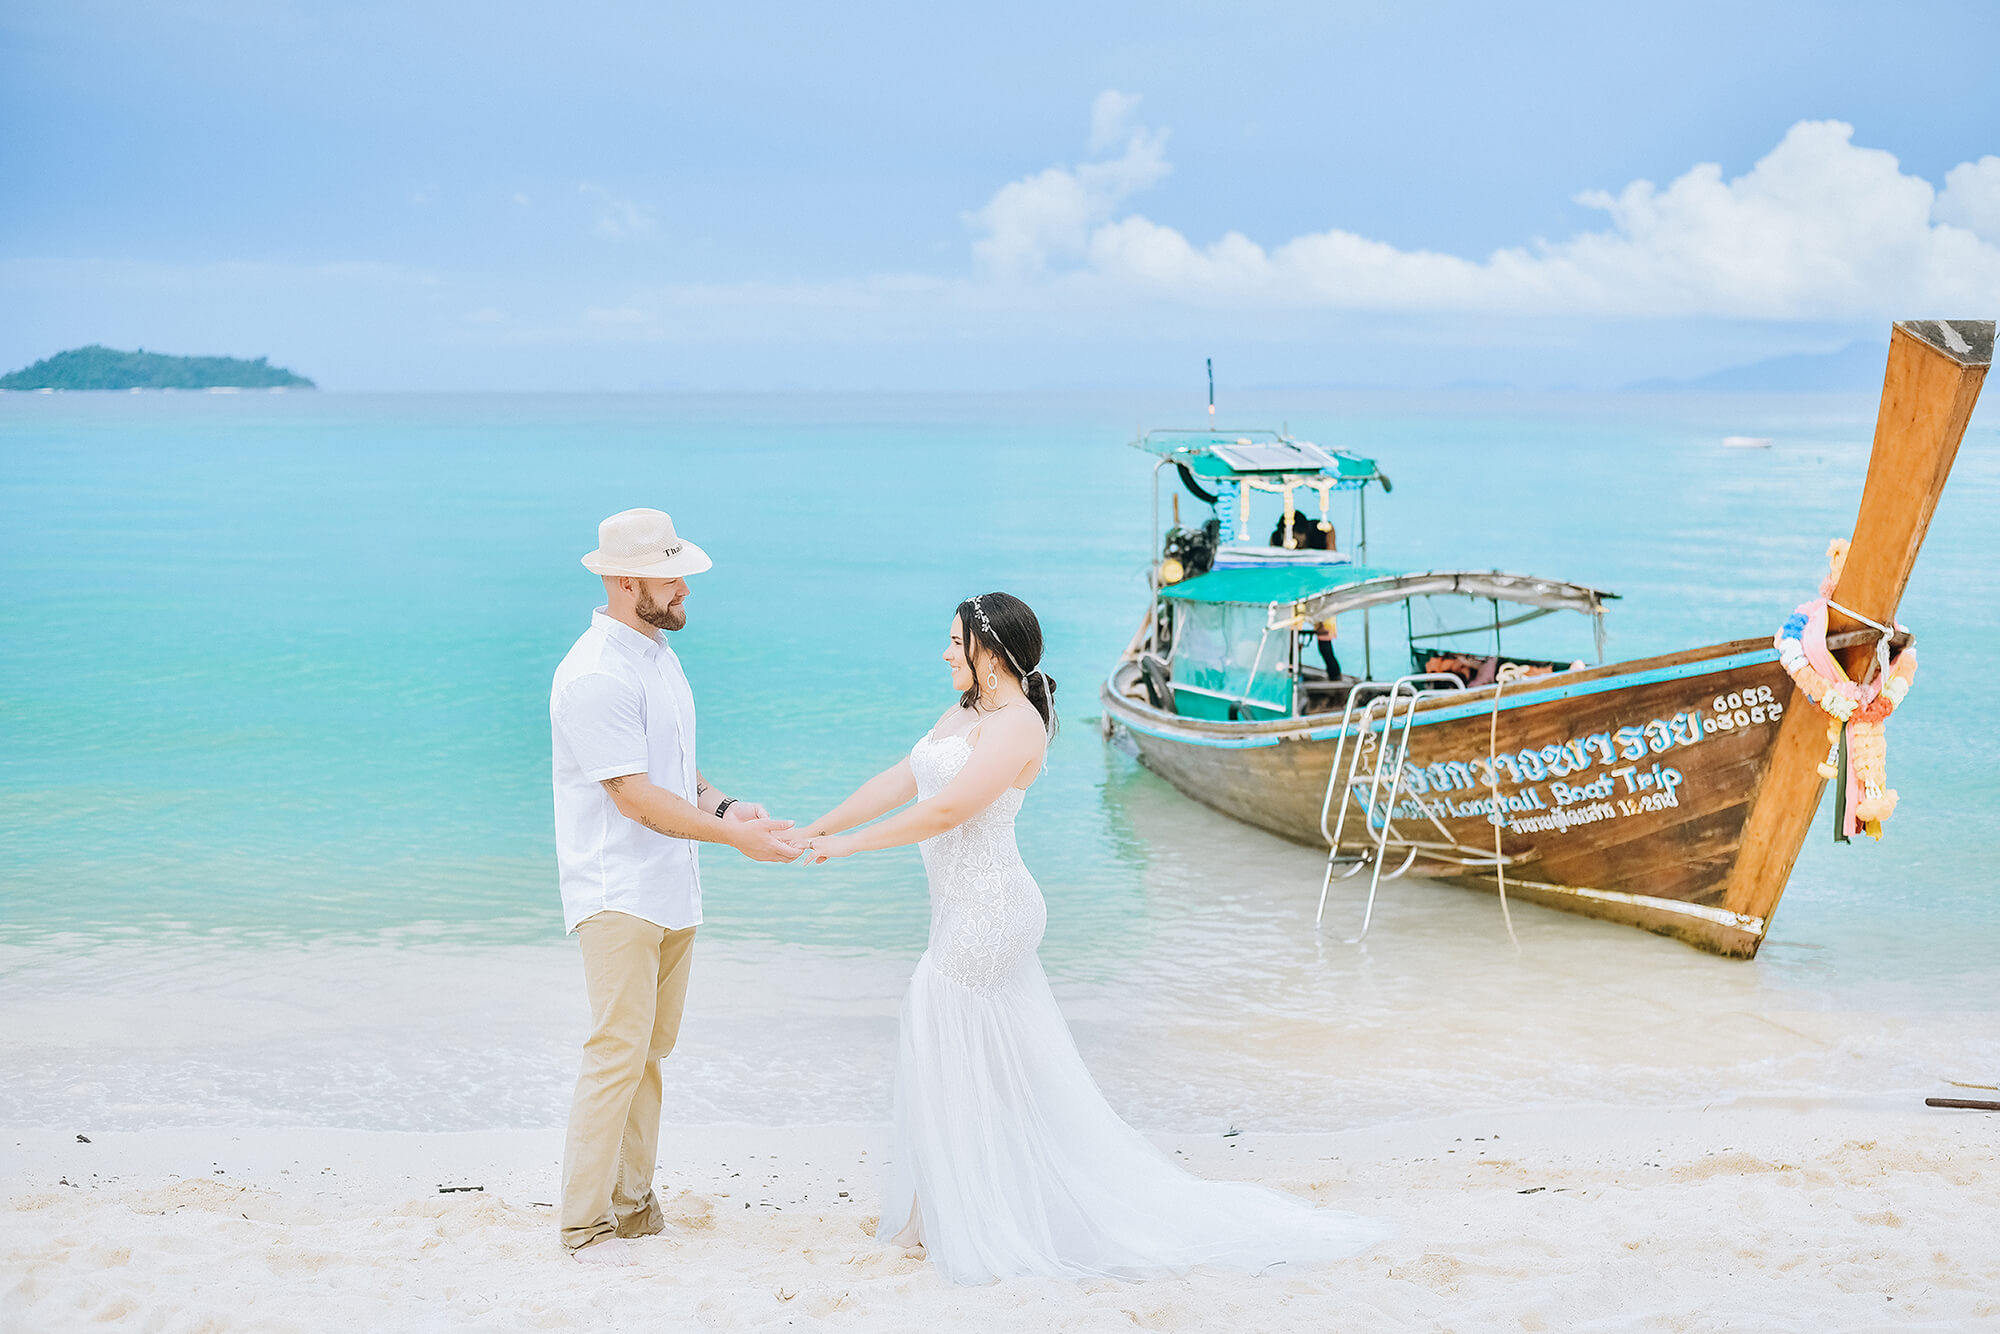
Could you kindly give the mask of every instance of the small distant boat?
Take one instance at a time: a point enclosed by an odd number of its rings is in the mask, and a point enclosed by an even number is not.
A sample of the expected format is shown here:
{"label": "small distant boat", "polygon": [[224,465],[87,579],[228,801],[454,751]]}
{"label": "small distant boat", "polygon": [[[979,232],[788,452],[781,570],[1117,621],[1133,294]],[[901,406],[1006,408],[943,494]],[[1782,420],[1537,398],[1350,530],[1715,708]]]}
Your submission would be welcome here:
{"label": "small distant boat", "polygon": [[[1777,658],[1770,628],[1749,624],[1749,636],[1635,661],[1603,663],[1603,618],[1614,593],[1549,578],[1479,569],[1386,569],[1367,562],[1366,490],[1391,486],[1374,460],[1272,431],[1148,431],[1133,443],[1153,456],[1153,529],[1157,542],[1150,606],[1135,638],[1100,689],[1105,736],[1190,797],[1234,818],[1329,853],[1320,912],[1333,879],[1369,872],[1365,934],[1379,884],[1408,872],[1667,934],[1723,956],[1753,957],[1764,940],[1825,785],[1826,719],[1797,689]],[[1835,602],[1890,626],[1993,354],[1993,322],[1908,320],[1894,325],[1868,478]],[[1864,680],[1882,634],[1837,609],[1829,615],[1827,646],[1853,680]],[[1161,527],[1161,481],[1169,478],[1212,511],[1204,521]],[[1587,655],[1553,652],[1562,623],[1588,627]],[[1351,550],[1335,539],[1334,499],[1351,505]]]}
{"label": "small distant boat", "polygon": [[1722,443],[1725,448],[1748,449],[1760,449],[1772,447],[1773,441],[1772,437],[1761,437],[1732,435],[1724,437]]}

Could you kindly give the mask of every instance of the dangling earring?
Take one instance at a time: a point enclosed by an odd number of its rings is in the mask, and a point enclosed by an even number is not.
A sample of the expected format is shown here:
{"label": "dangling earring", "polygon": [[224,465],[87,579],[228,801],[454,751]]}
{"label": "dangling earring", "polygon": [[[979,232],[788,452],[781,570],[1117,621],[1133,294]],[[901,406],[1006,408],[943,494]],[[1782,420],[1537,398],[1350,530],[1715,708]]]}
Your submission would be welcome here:
{"label": "dangling earring", "polygon": [[997,677],[997,669],[989,668],[988,678],[987,678],[989,689],[996,692],[998,684]]}

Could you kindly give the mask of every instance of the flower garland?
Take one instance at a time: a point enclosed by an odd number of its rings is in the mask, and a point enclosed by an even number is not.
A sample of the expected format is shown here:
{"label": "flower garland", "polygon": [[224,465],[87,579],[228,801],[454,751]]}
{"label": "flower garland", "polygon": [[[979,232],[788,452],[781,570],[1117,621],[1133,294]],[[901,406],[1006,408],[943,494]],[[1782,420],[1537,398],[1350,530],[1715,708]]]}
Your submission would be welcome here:
{"label": "flower garland", "polygon": [[1849,542],[1835,539],[1828,547],[1829,575],[1820,583],[1820,596],[1797,607],[1773,640],[1780,662],[1807,698],[1829,716],[1827,757],[1817,768],[1822,779],[1839,777],[1841,747],[1844,733],[1848,758],[1845,789],[1838,810],[1841,838],[1864,832],[1879,841],[1883,822],[1893,814],[1899,794],[1886,786],[1886,719],[1907,697],[1918,663],[1913,646],[1884,658],[1882,670],[1867,684],[1850,680],[1825,646],[1829,602],[1845,563]]}

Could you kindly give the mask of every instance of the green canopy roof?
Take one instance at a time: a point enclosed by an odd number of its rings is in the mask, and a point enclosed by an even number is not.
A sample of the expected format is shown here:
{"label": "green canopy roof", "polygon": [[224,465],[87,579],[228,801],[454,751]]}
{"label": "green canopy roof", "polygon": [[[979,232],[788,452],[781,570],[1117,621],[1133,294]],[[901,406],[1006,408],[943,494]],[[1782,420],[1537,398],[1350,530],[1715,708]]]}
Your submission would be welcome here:
{"label": "green canopy roof", "polygon": [[1272,565],[1214,570],[1160,589],[1162,598],[1201,603],[1236,603],[1262,605],[1297,602],[1353,585],[1398,576],[1402,571],[1352,565],[1292,564],[1273,561]]}
{"label": "green canopy roof", "polygon": [[1342,450],[1326,448],[1270,430],[1226,431],[1159,430],[1148,432],[1134,442],[1139,449],[1179,464],[1196,476],[1212,480],[1244,477],[1279,478],[1329,477],[1339,479],[1343,489],[1360,487],[1373,480],[1382,480],[1376,461]]}

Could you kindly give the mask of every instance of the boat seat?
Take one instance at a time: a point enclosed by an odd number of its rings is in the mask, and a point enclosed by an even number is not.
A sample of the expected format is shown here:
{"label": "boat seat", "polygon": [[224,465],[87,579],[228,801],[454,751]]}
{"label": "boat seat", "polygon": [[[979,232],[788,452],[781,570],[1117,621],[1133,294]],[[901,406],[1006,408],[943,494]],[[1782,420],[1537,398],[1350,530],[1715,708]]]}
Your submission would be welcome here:
{"label": "boat seat", "polygon": [[1303,679],[1303,708],[1305,713],[1316,713],[1333,711],[1341,708],[1354,688],[1359,682],[1359,677],[1343,676],[1337,679],[1327,679],[1323,677],[1307,677]]}
{"label": "boat seat", "polygon": [[1153,653],[1144,653],[1139,658],[1140,678],[1151,706],[1167,713],[1176,712],[1169,668],[1165,660]]}

